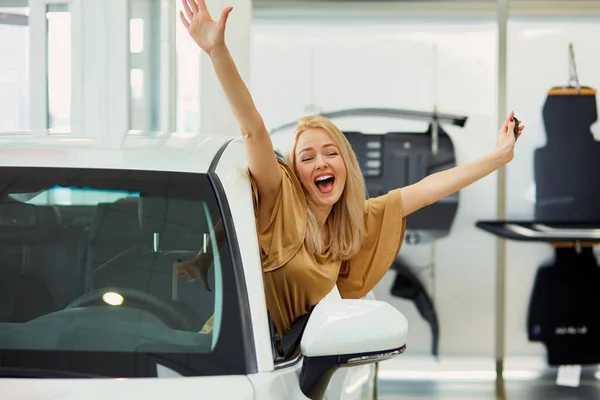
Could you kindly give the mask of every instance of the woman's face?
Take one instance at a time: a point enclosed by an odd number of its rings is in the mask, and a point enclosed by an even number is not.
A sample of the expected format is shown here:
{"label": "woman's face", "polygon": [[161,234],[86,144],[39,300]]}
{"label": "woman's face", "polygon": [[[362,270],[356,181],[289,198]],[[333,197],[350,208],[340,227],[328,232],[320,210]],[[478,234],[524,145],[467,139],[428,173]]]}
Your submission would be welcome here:
{"label": "woman's face", "polygon": [[346,166],[339,149],[335,144],[326,130],[319,128],[305,130],[299,136],[295,148],[295,168],[300,180],[308,195],[317,205],[330,207],[338,201],[344,189],[346,181]]}

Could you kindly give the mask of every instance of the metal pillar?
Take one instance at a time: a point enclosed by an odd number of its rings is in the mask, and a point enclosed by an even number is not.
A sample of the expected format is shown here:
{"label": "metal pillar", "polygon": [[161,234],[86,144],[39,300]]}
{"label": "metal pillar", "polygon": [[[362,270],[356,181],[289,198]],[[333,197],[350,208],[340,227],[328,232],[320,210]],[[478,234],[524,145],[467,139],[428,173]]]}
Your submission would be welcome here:
{"label": "metal pillar", "polygon": [[[505,347],[505,327],[506,321],[505,312],[506,258],[506,240],[497,237],[496,244],[496,307],[495,311],[496,321],[495,344],[496,372],[496,398],[504,400],[506,396],[503,376]],[[502,124],[507,114],[506,100],[507,96],[507,34],[508,12],[508,0],[498,0],[497,7],[498,40],[497,45],[498,58],[497,69],[498,76],[497,89],[497,109],[498,127]],[[497,220],[502,220],[506,218],[506,169],[501,167],[498,171],[497,194]]]}

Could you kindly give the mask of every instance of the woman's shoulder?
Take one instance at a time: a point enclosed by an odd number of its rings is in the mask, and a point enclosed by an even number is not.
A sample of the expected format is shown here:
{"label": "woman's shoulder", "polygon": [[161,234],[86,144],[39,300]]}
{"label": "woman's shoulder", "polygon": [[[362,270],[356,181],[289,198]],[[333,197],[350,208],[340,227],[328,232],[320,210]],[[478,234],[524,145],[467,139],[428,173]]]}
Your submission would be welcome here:
{"label": "woman's shoulder", "polygon": [[365,201],[364,206],[365,232],[367,241],[381,237],[381,234],[389,230],[394,230],[397,224],[405,225],[405,217],[403,214],[403,204],[400,189],[394,189],[382,195],[369,198]]}
{"label": "woman's shoulder", "polygon": [[397,207],[402,205],[401,188],[397,188],[376,196],[366,198],[364,204],[365,213],[370,210],[374,210],[387,207]]}
{"label": "woman's shoulder", "polygon": [[307,202],[306,196],[301,183],[299,179],[291,166],[289,166],[284,160],[278,160],[278,165],[282,172],[282,181],[280,193],[280,197],[282,202],[281,206],[286,209],[289,208],[297,212],[302,212],[304,217],[306,216]]}
{"label": "woman's shoulder", "polygon": [[[307,210],[306,198],[300,182],[291,167],[282,160],[278,160],[278,164],[281,169],[282,182],[274,204],[264,228],[258,232],[263,270],[273,270],[287,263],[303,244],[306,230]],[[256,213],[260,200],[255,184],[252,183],[255,211]]]}
{"label": "woman's shoulder", "polygon": [[[304,192],[301,183],[295,173],[292,167],[287,164],[284,160],[277,159],[278,166],[282,172],[281,177],[282,181],[282,185],[288,185],[292,189],[297,192],[304,198]],[[245,169],[251,182],[253,189],[256,189],[255,181],[253,176],[248,168]],[[255,191],[255,195],[257,194]]]}
{"label": "woman's shoulder", "polygon": [[294,169],[283,160],[278,160],[278,164],[283,173],[283,179],[289,180],[290,184],[294,185],[294,188],[298,190],[304,194],[301,183],[299,179],[294,171]]}

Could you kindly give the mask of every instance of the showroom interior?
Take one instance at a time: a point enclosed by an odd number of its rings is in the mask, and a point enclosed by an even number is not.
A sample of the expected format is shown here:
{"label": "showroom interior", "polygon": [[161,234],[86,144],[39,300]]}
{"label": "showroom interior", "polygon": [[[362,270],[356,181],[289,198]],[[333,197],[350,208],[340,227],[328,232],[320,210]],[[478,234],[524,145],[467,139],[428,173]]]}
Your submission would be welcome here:
{"label": "showroom interior", "polygon": [[[375,297],[396,307],[411,323],[405,353],[378,365],[378,399],[599,399],[600,391],[600,298],[594,294],[600,233],[600,137],[596,91],[600,84],[600,0],[205,0],[215,19],[223,7],[233,6],[226,33],[227,43],[278,150],[286,150],[290,125],[306,114],[338,115],[342,132],[395,136],[397,146],[376,164],[385,171],[367,175],[367,188],[374,193],[388,182],[410,183],[436,171],[473,160],[496,146],[498,128],[512,110],[526,128],[515,144],[515,157],[508,165],[412,217],[398,259],[374,290]],[[74,138],[91,138],[104,145],[118,147],[125,132],[165,132],[238,134],[239,130],[208,59],[191,39],[180,21],[181,0],[0,0],[0,134],[65,135]],[[549,336],[539,335],[540,328],[555,312],[564,318]],[[402,167],[411,171],[404,179],[393,178]]]}

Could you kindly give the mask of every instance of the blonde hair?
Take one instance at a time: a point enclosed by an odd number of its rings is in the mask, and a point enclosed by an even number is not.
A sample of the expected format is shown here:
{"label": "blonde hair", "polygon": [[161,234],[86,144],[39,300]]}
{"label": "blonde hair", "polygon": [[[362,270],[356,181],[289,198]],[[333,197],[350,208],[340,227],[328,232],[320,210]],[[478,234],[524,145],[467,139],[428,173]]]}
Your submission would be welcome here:
{"label": "blonde hair", "polygon": [[[295,172],[295,148],[299,137],[305,130],[319,128],[325,130],[339,149],[347,170],[345,186],[340,198],[334,205],[325,223],[329,229],[329,244],[331,252],[331,258],[335,260],[347,260],[353,257],[359,250],[362,244],[365,230],[364,223],[364,204],[366,197],[365,183],[355,154],[348,140],[343,134],[331,121],[319,116],[308,116],[299,120],[293,138],[291,145],[285,157],[285,161]],[[324,248],[322,233],[318,222],[315,204],[307,197],[307,226],[305,238],[305,243],[309,252],[313,254],[323,254]]]}

